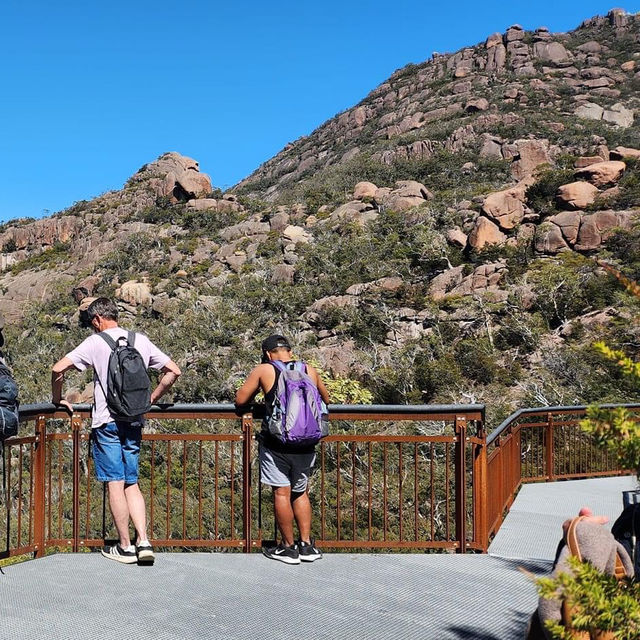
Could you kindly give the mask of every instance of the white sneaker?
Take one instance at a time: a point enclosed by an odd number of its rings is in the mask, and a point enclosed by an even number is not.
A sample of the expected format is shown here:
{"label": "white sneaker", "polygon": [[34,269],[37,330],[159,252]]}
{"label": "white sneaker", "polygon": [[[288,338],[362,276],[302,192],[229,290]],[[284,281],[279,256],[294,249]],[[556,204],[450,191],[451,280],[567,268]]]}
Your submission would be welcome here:
{"label": "white sneaker", "polygon": [[140,564],[145,564],[150,565],[154,564],[155,558],[154,552],[152,546],[148,540],[137,542],[136,547],[137,555],[137,559]]}
{"label": "white sneaker", "polygon": [[108,545],[104,547],[101,552],[104,557],[126,564],[133,564],[137,562],[136,553],[131,546],[126,550],[118,543],[111,546]]}

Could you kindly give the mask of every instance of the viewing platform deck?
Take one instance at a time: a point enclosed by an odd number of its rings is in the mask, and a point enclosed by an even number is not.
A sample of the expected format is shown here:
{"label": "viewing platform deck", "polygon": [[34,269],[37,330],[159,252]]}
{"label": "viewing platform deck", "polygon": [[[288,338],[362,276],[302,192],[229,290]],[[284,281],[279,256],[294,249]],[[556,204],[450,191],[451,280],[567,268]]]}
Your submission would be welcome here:
{"label": "viewing platform deck", "polygon": [[522,638],[527,620],[537,603],[535,586],[519,567],[541,574],[549,570],[563,520],[585,504],[614,520],[622,508],[621,491],[636,488],[636,477],[621,477],[524,485],[487,554],[423,553],[365,554],[327,552],[322,560],[293,567],[267,559],[258,553],[159,553],[154,567],[126,566],[105,559],[98,553],[62,553],[4,568],[0,581],[2,586],[0,638],[24,639],[183,640],[199,638],[227,640],[274,639],[292,640],[349,639],[453,639],[514,640]]}

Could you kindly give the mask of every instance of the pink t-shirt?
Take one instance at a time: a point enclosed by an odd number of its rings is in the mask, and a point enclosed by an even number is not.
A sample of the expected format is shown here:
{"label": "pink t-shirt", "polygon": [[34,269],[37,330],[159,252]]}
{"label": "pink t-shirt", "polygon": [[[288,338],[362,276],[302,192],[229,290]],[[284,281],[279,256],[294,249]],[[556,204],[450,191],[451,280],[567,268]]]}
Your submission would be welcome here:
{"label": "pink t-shirt", "polygon": [[[93,366],[94,372],[94,406],[92,416],[92,429],[114,420],[109,411],[103,389],[106,385],[107,372],[111,349],[104,339],[95,333],[86,339],[76,348],[65,356],[81,371]],[[170,361],[169,357],[161,351],[143,334],[137,333],[134,346],[139,352],[148,368],[161,369]],[[122,336],[127,337],[127,331],[119,326],[105,330],[107,334],[115,340]]]}

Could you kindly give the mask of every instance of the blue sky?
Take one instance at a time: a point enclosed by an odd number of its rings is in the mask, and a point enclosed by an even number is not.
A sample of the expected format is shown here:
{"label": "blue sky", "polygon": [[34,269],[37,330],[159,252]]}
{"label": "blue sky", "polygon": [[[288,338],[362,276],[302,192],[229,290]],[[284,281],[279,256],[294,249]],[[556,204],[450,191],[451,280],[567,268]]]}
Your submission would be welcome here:
{"label": "blue sky", "polygon": [[[605,14],[614,4],[594,0],[422,2],[393,1],[253,1],[229,3],[195,0],[185,4],[163,0],[114,0],[108,2],[4,0],[0,38],[3,86],[0,102],[0,221],[26,216],[39,217],[121,186],[140,166],[169,150],[196,158],[217,187],[229,188],[279,151],[288,142],[305,135],[337,113],[355,104],[399,67],[428,59],[434,51],[449,52],[484,40],[490,34],[518,22],[529,30],[544,25],[555,31],[568,31],[593,14]],[[622,5],[630,12],[640,11],[640,1]]]}

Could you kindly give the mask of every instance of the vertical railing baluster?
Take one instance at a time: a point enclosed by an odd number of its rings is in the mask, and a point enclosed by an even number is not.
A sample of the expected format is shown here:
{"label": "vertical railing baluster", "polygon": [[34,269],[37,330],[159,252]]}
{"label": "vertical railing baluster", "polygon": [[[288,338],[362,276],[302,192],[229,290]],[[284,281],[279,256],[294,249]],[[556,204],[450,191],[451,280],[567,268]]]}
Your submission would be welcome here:
{"label": "vertical railing baluster", "polygon": [[81,420],[77,413],[73,413],[71,420],[72,442],[72,548],[73,552],[78,552],[79,548],[79,535],[80,499],[80,492],[79,488],[80,478],[80,436]]}
{"label": "vertical railing baluster", "polygon": [[171,507],[171,480],[170,482],[171,474],[171,440],[167,440],[167,460],[166,483],[166,532],[165,539],[171,539],[170,517]]}
{"label": "vertical railing baluster", "polygon": [[186,486],[187,480],[187,443],[186,439],[183,443],[182,470],[182,539],[186,539],[186,522],[187,500]]}
{"label": "vertical railing baluster", "polygon": [[230,454],[231,458],[230,473],[231,484],[230,489],[230,519],[231,535],[232,539],[235,539],[235,504],[234,500],[235,494],[235,479],[234,475],[235,471],[234,463],[235,455],[234,441],[231,441],[230,445]]}
{"label": "vertical railing baluster", "polygon": [[372,539],[372,507],[373,509],[372,500],[372,443],[368,441],[368,540],[371,541]]}
{"label": "vertical railing baluster", "polygon": [[151,451],[150,474],[150,514],[149,531],[151,539],[154,540],[154,521],[155,511],[154,507],[155,501],[155,459],[156,455],[155,451],[156,445],[156,440],[151,440]]}
{"label": "vertical railing baluster", "polygon": [[29,450],[29,472],[30,478],[29,482],[30,486],[29,491],[29,519],[28,530],[29,531],[28,542],[29,546],[33,544],[34,532],[34,483],[35,447],[35,443],[31,443]]}
{"label": "vertical railing baluster", "polygon": [[387,443],[386,440],[383,444],[383,540],[386,541],[387,539],[388,521],[388,512],[387,489]]}
{"label": "vertical railing baluster", "polygon": [[251,550],[252,544],[251,528],[252,522],[251,481],[251,462],[252,450],[253,428],[253,418],[252,414],[246,414],[242,416],[242,421],[241,425],[243,434],[243,526],[244,552],[248,554]]}
{"label": "vertical railing baluster", "polygon": [[[450,541],[451,537],[450,524],[451,515],[450,510],[450,475],[449,471],[450,467],[450,443],[446,441],[445,446],[445,500],[446,528],[446,540]],[[432,541],[433,539],[433,532],[432,534]],[[433,511],[432,516],[433,518]]]}
{"label": "vertical railing baluster", "polygon": [[35,557],[43,557],[45,554],[45,482],[46,430],[46,421],[45,416],[39,415],[36,420],[35,464],[34,465],[35,482],[34,493],[34,535]]}
{"label": "vertical railing baluster", "polygon": [[[477,422],[476,437],[481,441],[473,445],[473,500],[474,504],[473,509],[474,518],[473,523],[473,541],[484,553],[488,549],[488,475],[486,437],[483,421]],[[520,429],[514,434],[515,440],[514,450],[516,458],[514,462],[514,478],[519,485],[522,471],[520,462],[521,454]]]}
{"label": "vertical railing baluster", "polygon": [[218,539],[219,529],[219,510],[218,506],[219,484],[219,441],[215,440],[214,457],[215,473],[214,496],[214,533],[215,539]]}
{"label": "vertical railing baluster", "polygon": [[398,510],[399,524],[399,540],[403,542],[403,451],[402,442],[398,442],[398,447],[398,494],[399,506]]}
{"label": "vertical railing baluster", "polygon": [[547,415],[547,422],[545,430],[546,439],[546,479],[549,481],[554,479],[554,430],[553,415],[549,412]]}
{"label": "vertical railing baluster", "polygon": [[414,484],[414,539],[416,543],[419,539],[419,493],[418,489],[419,483],[418,476],[419,478],[418,467],[418,443],[414,442],[414,479],[413,477]]}
{"label": "vertical railing baluster", "polygon": [[58,476],[58,537],[60,540],[63,536],[63,471],[64,467],[63,452],[63,440],[57,440],[58,448],[58,466],[57,470]]}
{"label": "vertical railing baluster", "polygon": [[352,540],[355,541],[356,539],[356,522],[357,520],[356,513],[356,457],[355,442],[351,442],[352,462]]}
{"label": "vertical railing baluster", "polygon": [[466,461],[465,457],[466,443],[466,417],[461,415],[456,415],[455,420],[456,443],[455,462],[456,496],[456,536],[459,546],[457,551],[460,553],[466,553]]}
{"label": "vertical railing baluster", "polygon": [[325,484],[325,452],[326,446],[325,442],[321,442],[320,448],[321,458],[321,539],[326,539],[326,518],[325,507],[326,503]]}
{"label": "vertical railing baluster", "polygon": [[340,444],[339,440],[336,444],[337,454],[337,467],[336,471],[337,475],[336,486],[337,499],[336,503],[337,515],[337,540],[341,540],[341,453]]}
{"label": "vertical railing baluster", "polygon": [[52,538],[53,524],[53,517],[52,513],[53,507],[53,469],[52,471],[53,463],[53,441],[47,442],[46,441],[42,448],[46,448],[46,454],[48,463],[47,470],[48,481],[47,486],[47,510],[48,520],[47,533],[49,538]]}
{"label": "vertical railing baluster", "polygon": [[17,546],[22,547],[22,526],[23,494],[22,485],[23,471],[22,467],[23,463],[23,445],[19,444],[18,465],[18,491],[17,514]]}
{"label": "vertical railing baluster", "polygon": [[[435,538],[435,482],[434,459],[435,452],[434,443],[430,442],[430,464],[429,468],[430,472],[430,523],[430,531],[431,541],[433,542]],[[447,488],[447,495],[448,493],[448,486]],[[448,472],[447,474],[447,480],[448,478]]]}
{"label": "vertical railing baluster", "polygon": [[[91,504],[91,465],[92,455],[91,457],[90,452],[87,456],[87,465],[86,488],[86,505],[85,528],[85,539],[89,539],[90,524]],[[91,446],[91,439],[90,435],[86,442],[89,450]]]}
{"label": "vertical railing baluster", "polygon": [[203,443],[202,439],[199,443],[198,466],[198,475],[199,479],[198,490],[198,539],[202,541],[203,507]]}

